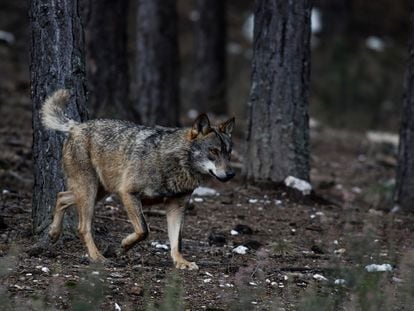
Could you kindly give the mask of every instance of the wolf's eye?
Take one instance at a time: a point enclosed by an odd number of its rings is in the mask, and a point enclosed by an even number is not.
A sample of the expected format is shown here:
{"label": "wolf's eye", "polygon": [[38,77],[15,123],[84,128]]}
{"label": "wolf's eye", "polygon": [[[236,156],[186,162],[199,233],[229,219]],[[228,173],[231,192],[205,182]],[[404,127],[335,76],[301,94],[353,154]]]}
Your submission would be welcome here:
{"label": "wolf's eye", "polygon": [[220,152],[220,150],[216,148],[212,148],[211,150],[210,148],[210,153],[216,156],[218,156]]}

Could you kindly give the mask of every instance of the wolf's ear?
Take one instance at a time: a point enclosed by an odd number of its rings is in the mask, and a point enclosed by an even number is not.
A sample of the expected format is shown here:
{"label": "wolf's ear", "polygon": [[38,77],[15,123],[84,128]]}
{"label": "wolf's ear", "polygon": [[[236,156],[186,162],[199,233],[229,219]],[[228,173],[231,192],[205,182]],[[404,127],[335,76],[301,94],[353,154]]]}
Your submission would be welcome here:
{"label": "wolf's ear", "polygon": [[204,113],[200,115],[199,115],[195,121],[194,122],[192,127],[191,134],[192,138],[194,138],[198,136],[199,134],[206,135],[211,132],[210,122],[208,116]]}
{"label": "wolf's ear", "polygon": [[225,122],[219,125],[219,130],[223,133],[227,134],[227,135],[231,136],[231,134],[232,134],[235,122],[235,117],[233,117],[231,118]]}

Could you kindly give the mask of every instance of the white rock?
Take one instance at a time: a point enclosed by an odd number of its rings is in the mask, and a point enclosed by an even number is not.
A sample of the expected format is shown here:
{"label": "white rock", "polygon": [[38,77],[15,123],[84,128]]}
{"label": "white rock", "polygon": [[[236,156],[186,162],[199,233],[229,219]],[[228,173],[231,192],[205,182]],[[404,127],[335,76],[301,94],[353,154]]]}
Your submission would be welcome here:
{"label": "white rock", "polygon": [[373,143],[382,144],[389,144],[398,147],[399,143],[399,135],[397,134],[387,132],[373,131],[368,131],[366,134],[367,139],[371,142]]}
{"label": "white rock", "polygon": [[115,302],[114,306],[115,304],[115,310],[117,311],[121,311],[122,310],[120,306],[118,306],[120,305]]}
{"label": "white rock", "polygon": [[365,266],[365,270],[368,272],[379,272],[392,271],[392,266],[389,264],[372,264]]}
{"label": "white rock", "polygon": [[50,271],[51,270],[47,267],[43,267],[42,266],[41,271],[45,273],[49,273]]}
{"label": "white rock", "polygon": [[153,246],[158,249],[162,249],[167,250],[170,248],[165,244],[162,244],[156,241],[152,242],[151,241],[151,246]]}
{"label": "white rock", "polygon": [[396,205],[392,208],[391,213],[396,213],[400,211],[400,206],[398,205]]}
{"label": "white rock", "polygon": [[3,189],[2,192],[3,195],[6,195],[10,193],[10,191],[6,189]]}
{"label": "white rock", "polygon": [[214,276],[210,273],[206,271],[205,274],[208,276],[212,277]]}
{"label": "white rock", "polygon": [[257,283],[255,282],[249,282],[249,285],[253,286],[257,286]]}
{"label": "white rock", "polygon": [[101,273],[98,271],[94,271],[90,274],[94,275],[98,275]]}
{"label": "white rock", "polygon": [[199,203],[204,201],[204,199],[203,198],[195,197],[194,199],[194,203],[195,202]]}
{"label": "white rock", "polygon": [[336,279],[334,282],[335,285],[343,285],[347,282],[343,279]]}
{"label": "white rock", "polygon": [[239,254],[243,255],[247,253],[248,248],[242,245],[241,245],[237,247],[232,250],[234,252],[238,254]]}
{"label": "white rock", "polygon": [[231,235],[235,236],[240,234],[239,233],[239,232],[235,230],[231,230],[230,234],[231,232]]}
{"label": "white rock", "polygon": [[248,202],[254,204],[258,202],[258,199],[249,199]]}
{"label": "white rock", "polygon": [[328,280],[327,278],[320,274],[315,274],[314,273],[313,278],[319,281],[328,281]]}
{"label": "white rock", "polygon": [[161,249],[168,250],[169,248],[167,245],[163,244],[157,244],[156,247],[157,249]]}
{"label": "white rock", "polygon": [[209,283],[213,280],[210,278],[206,278],[208,279],[204,279],[203,282],[205,283]]}
{"label": "white rock", "polygon": [[384,41],[380,38],[376,36],[371,36],[366,39],[365,43],[368,48],[380,52],[384,50],[385,46],[385,45]]}
{"label": "white rock", "polygon": [[362,189],[358,187],[354,186],[356,187],[352,187],[351,190],[353,192],[357,194],[360,194],[362,191]]}
{"label": "white rock", "polygon": [[284,181],[285,185],[288,187],[296,189],[302,193],[304,195],[309,195],[311,192],[312,188],[311,184],[306,181],[292,176],[288,176]]}
{"label": "white rock", "polygon": [[278,205],[282,205],[283,201],[282,203],[282,200],[279,200],[275,199],[275,204]]}
{"label": "white rock", "polygon": [[214,189],[206,187],[198,187],[193,191],[192,195],[195,196],[212,196],[217,194],[217,191]]}

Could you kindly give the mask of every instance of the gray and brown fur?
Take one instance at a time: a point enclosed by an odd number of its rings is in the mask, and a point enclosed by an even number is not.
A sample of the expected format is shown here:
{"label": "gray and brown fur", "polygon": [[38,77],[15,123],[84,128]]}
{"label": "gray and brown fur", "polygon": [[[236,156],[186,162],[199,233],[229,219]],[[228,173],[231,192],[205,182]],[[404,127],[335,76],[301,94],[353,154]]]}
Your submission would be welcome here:
{"label": "gray and brown fur", "polygon": [[148,229],[142,210],[142,204],[161,201],[166,204],[168,231],[171,247],[171,255],[176,267],[182,269],[198,269],[197,265],[184,259],[180,251],[180,238],[185,204],[193,191],[209,174],[222,181],[226,181],[233,177],[234,173],[229,164],[232,145],[231,135],[234,124],[233,118],[217,126],[211,126],[208,118],[204,113],[198,117],[191,128],[146,127],[123,121],[111,120],[92,120],[82,123],[67,118],[63,112],[69,99],[68,90],[59,90],[50,96],[43,105],[42,118],[44,126],[50,129],[65,132],[67,136],[63,148],[63,166],[68,191],[58,193],[56,206],[49,234],[53,242],[59,238],[62,228],[62,220],[67,207],[76,206],[79,217],[78,232],[87,248],[90,258],[95,261],[105,260],[94,243],[91,230],[95,202],[108,193],[119,195],[135,231],[122,240],[122,246],[126,251],[147,237]]}

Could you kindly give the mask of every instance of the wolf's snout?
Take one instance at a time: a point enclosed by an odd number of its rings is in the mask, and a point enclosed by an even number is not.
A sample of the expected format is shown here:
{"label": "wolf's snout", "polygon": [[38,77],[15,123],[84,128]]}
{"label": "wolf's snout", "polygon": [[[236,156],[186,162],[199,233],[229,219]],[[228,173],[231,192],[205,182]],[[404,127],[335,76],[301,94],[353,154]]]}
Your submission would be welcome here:
{"label": "wolf's snout", "polygon": [[225,174],[221,175],[215,175],[217,179],[221,181],[222,182],[226,182],[231,179],[235,176],[235,172],[232,170],[228,170],[230,171],[226,171]]}
{"label": "wolf's snout", "polygon": [[227,180],[228,180],[232,179],[235,175],[235,172],[232,170],[227,172],[226,173]]}

